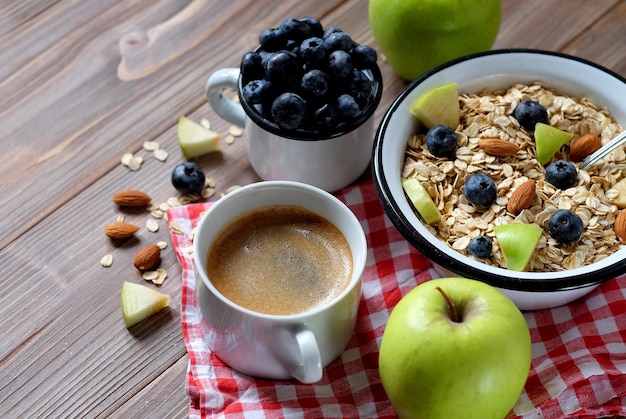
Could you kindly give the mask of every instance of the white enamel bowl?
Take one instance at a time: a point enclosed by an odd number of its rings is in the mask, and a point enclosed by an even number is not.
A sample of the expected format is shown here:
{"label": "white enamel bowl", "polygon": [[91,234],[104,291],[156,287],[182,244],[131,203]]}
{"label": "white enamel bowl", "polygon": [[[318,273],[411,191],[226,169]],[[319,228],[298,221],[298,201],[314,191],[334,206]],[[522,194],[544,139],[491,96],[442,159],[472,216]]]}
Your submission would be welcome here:
{"label": "white enamel bowl", "polygon": [[538,80],[557,89],[559,93],[577,97],[587,96],[596,104],[608,108],[622,126],[626,126],[626,79],[598,65],[579,58],[546,51],[513,49],[509,50],[496,50],[461,58],[443,65],[427,73],[407,86],[390,107],[383,118],[377,132],[373,149],[372,170],[375,185],[381,201],[389,218],[402,235],[418,250],[434,262],[441,275],[454,275],[477,279],[499,288],[523,310],[533,310],[559,306],[586,295],[604,281],[609,280],[626,272],[626,247],[600,261],[580,268],[555,272],[517,272],[490,266],[454,251],[430,233],[415,214],[401,187],[401,171],[407,139],[418,127],[416,119],[410,112],[409,107],[412,101],[424,92],[446,83],[457,82],[460,93],[474,93],[486,88],[494,89],[504,88],[515,82],[530,83]]}

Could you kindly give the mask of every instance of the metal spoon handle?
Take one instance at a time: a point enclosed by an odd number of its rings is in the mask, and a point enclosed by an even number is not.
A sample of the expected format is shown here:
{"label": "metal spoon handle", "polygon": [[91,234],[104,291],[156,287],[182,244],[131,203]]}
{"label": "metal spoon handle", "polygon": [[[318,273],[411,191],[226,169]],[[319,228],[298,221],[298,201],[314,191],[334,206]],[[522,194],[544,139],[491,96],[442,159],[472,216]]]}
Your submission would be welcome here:
{"label": "metal spoon handle", "polygon": [[582,163],[579,167],[579,169],[584,170],[591,165],[595,163],[624,143],[626,143],[626,131],[623,131],[610,141],[595,152],[584,159]]}

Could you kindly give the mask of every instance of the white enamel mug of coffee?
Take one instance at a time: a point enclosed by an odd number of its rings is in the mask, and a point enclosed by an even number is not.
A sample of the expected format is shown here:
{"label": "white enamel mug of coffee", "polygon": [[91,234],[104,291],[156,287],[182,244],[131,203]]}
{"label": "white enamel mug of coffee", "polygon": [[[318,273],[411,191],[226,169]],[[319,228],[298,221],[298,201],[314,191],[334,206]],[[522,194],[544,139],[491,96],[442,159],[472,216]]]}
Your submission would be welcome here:
{"label": "white enamel mug of coffee", "polygon": [[[207,342],[210,350],[225,363],[234,369],[251,376],[269,379],[287,379],[294,378],[304,383],[318,382],[323,376],[323,368],[340,356],[347,346],[354,332],[361,293],[362,277],[366,261],[367,246],[364,232],[359,221],[349,208],[334,196],[316,187],[304,183],[288,181],[262,181],[239,188],[218,200],[203,216],[199,223],[194,239],[194,261],[197,275],[198,300],[207,334]],[[352,273],[347,287],[335,298],[322,306],[299,314],[273,315],[256,312],[243,307],[229,300],[213,285],[208,276],[206,266],[207,254],[216,235],[228,224],[242,215],[256,209],[275,205],[303,207],[323,217],[339,229],[349,245],[352,258]]]}
{"label": "white enamel mug of coffee", "polygon": [[211,75],[206,84],[206,93],[209,104],[217,114],[227,121],[245,129],[247,137],[248,157],[252,167],[262,180],[288,180],[308,183],[330,192],[336,191],[349,185],[360,177],[367,170],[371,158],[374,134],[374,113],[382,95],[382,81],[378,68],[368,71],[372,78],[377,81],[372,92],[372,99],[357,120],[330,135],[321,136],[310,133],[294,132],[287,134],[274,123],[262,117],[259,112],[249,106],[239,93],[240,103],[233,102],[222,93],[226,89],[234,89],[241,93],[241,81],[239,68],[226,68],[218,70]]}

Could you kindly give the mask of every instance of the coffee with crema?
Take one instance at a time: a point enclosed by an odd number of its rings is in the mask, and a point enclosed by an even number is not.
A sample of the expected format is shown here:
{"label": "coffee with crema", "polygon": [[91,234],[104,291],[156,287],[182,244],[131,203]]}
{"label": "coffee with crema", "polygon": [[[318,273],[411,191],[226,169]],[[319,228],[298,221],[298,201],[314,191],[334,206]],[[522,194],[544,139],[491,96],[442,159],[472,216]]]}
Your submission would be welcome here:
{"label": "coffee with crema", "polygon": [[352,257],[348,242],[339,230],[328,220],[304,208],[293,206],[280,205],[257,209],[243,215],[232,221],[218,233],[210,247],[207,256],[207,273],[209,279],[221,294],[238,305],[260,313],[284,315],[301,313],[326,304],[338,296],[350,284],[352,273]]}

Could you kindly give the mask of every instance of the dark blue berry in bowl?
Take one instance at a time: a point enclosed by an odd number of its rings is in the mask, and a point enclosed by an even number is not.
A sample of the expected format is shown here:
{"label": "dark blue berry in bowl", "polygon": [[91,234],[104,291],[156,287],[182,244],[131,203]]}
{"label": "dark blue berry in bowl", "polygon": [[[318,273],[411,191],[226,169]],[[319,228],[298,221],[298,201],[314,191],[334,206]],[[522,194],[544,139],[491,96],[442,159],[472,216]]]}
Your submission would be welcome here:
{"label": "dark blue berry in bowl", "polygon": [[286,41],[278,28],[271,28],[261,31],[259,37],[259,42],[263,50],[268,52],[277,51],[281,49],[286,45]]}
{"label": "dark blue berry in bowl", "polygon": [[240,68],[242,76],[246,81],[263,78],[265,74],[265,70],[262,57],[258,52],[252,51],[244,54],[242,58]]}
{"label": "dark blue berry in bowl", "polygon": [[267,78],[272,84],[276,86],[290,84],[301,81],[301,67],[295,54],[291,52],[282,51],[273,54],[267,61],[266,68],[266,74]]}
{"label": "dark blue berry in bowl", "polygon": [[581,236],[584,228],[582,219],[576,214],[570,210],[563,209],[559,209],[551,215],[548,221],[548,230],[552,238],[561,243],[571,243],[577,241]]}
{"label": "dark blue berry in bowl", "polygon": [[520,125],[528,131],[534,131],[535,125],[538,123],[548,123],[548,117],[547,110],[542,105],[535,101],[527,100],[529,101],[523,101],[518,104],[515,109],[513,115],[516,118]]}
{"label": "dark blue berry in bowl", "polygon": [[564,160],[559,160],[547,166],[545,176],[547,181],[554,186],[563,190],[574,186],[577,182],[578,175],[576,167],[571,162]]}
{"label": "dark blue berry in bowl", "polygon": [[321,23],[318,19],[315,18],[310,16],[305,16],[307,17],[300,18],[299,20],[305,23],[309,26],[311,36],[316,37],[323,37],[324,31],[323,27]]}
{"label": "dark blue berry in bowl", "polygon": [[340,79],[344,79],[352,74],[353,68],[351,57],[346,51],[340,50],[336,50],[331,52],[328,58],[328,72],[331,77]]}
{"label": "dark blue berry in bowl", "polygon": [[450,158],[456,150],[458,145],[456,134],[454,130],[444,125],[436,125],[427,132],[425,139],[426,139],[426,146],[433,156]]}
{"label": "dark blue berry in bowl", "polygon": [[341,50],[346,52],[350,52],[353,46],[353,42],[350,36],[346,33],[342,31],[338,31],[328,35],[325,39],[327,45],[330,51]]}
{"label": "dark blue berry in bowl", "polygon": [[271,107],[271,115],[278,126],[286,130],[295,130],[300,126],[305,117],[306,103],[303,98],[294,93],[288,92],[282,94],[275,99]]}
{"label": "dark blue berry in bowl", "polygon": [[303,61],[306,62],[309,68],[318,68],[324,65],[326,59],[329,51],[325,42],[322,38],[316,37],[312,37],[304,40],[300,46],[299,51],[300,56]]}
{"label": "dark blue berry in bowl", "polygon": [[491,238],[487,236],[483,235],[479,235],[472,238],[470,241],[468,249],[469,253],[473,255],[478,258],[484,259],[490,256],[492,251],[493,245]]}
{"label": "dark blue berry in bowl", "polygon": [[317,69],[313,69],[304,74],[301,81],[301,89],[304,95],[308,98],[318,101],[322,100],[328,95],[330,86],[330,80],[327,74],[322,71]]}
{"label": "dark blue berry in bowl", "polygon": [[377,65],[377,53],[375,49],[367,45],[356,45],[352,50],[351,54],[354,67],[358,69],[366,69],[371,68]]}
{"label": "dark blue berry in bowl", "polygon": [[307,24],[301,20],[293,18],[286,18],[280,23],[279,28],[282,38],[299,43],[303,40],[311,36],[311,30],[308,24]]}
{"label": "dark blue berry in bowl", "polygon": [[496,200],[497,194],[497,190],[495,182],[488,176],[484,174],[472,174],[467,178],[463,187],[463,192],[468,202],[474,205],[484,207],[488,207]]}
{"label": "dark blue berry in bowl", "polygon": [[171,175],[171,182],[175,189],[184,194],[200,194],[204,188],[205,180],[205,175],[199,166],[193,162],[186,162],[176,165],[174,168]]}
{"label": "dark blue berry in bowl", "polygon": [[263,79],[253,80],[247,83],[242,90],[242,94],[244,98],[248,103],[253,105],[262,104],[268,97],[271,93],[272,84],[268,81]]}
{"label": "dark blue berry in bowl", "polygon": [[339,114],[336,107],[331,104],[326,103],[314,110],[314,111],[312,116],[313,120],[311,124],[322,132],[327,132],[332,130],[336,128],[340,121],[339,118]]}
{"label": "dark blue berry in bowl", "polygon": [[351,96],[347,94],[341,94],[337,99],[337,108],[340,118],[344,119],[351,120],[357,117],[360,112],[360,108],[355,99]]}
{"label": "dark blue berry in bowl", "polygon": [[363,71],[354,69],[353,72],[352,78],[350,82],[350,93],[355,99],[360,106],[364,106],[368,101],[371,95],[373,82]]}

